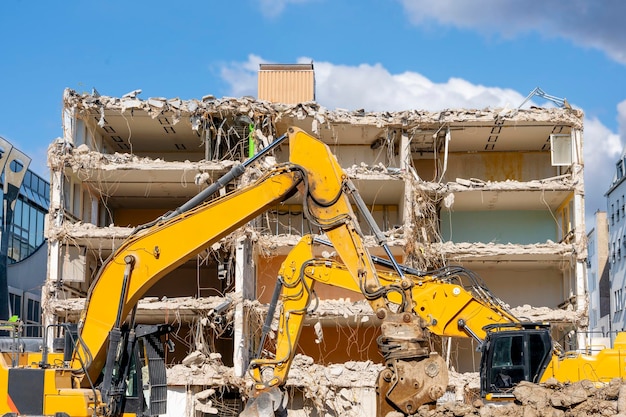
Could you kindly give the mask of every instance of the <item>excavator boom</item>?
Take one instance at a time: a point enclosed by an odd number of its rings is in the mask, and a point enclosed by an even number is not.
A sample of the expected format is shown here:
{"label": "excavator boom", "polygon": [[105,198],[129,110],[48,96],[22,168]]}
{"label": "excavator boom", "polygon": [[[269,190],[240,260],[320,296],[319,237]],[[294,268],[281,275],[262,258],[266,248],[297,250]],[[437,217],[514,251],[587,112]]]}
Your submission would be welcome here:
{"label": "excavator boom", "polygon": [[[103,267],[98,277],[92,285],[81,320],[80,332],[83,343],[79,344],[74,358],[93,358],[86,368],[94,380],[104,366],[108,335],[113,328],[126,318],[139,300],[153,285],[170,272],[221,238],[252,219],[291,194],[302,177],[302,172],[290,166],[283,166],[269,172],[252,185],[245,187],[214,201],[197,207],[145,230],[127,240]],[[123,277],[130,273],[130,277],[125,291]],[[115,305],[111,300],[119,300],[119,305]]]}

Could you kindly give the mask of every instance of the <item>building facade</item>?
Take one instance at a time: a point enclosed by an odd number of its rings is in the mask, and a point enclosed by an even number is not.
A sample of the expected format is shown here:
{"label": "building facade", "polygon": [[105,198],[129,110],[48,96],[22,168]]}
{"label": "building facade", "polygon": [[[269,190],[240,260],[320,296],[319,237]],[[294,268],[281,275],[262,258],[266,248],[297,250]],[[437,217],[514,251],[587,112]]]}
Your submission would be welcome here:
{"label": "building facade", "polygon": [[[266,81],[281,86],[280,77],[293,77],[313,83],[312,66],[262,67],[259,76],[260,99],[205,97],[201,100],[139,98],[135,92],[119,98],[65,91],[63,99],[64,135],[49,148],[52,193],[48,227],[48,279],[43,295],[47,323],[77,320],[89,288],[106,259],[136,228],[180,206],[215,180],[295,125],[326,142],[360,193],[398,261],[423,270],[449,265],[463,265],[479,274],[491,290],[521,317],[552,322],[556,339],[562,341],[574,330],[586,330],[586,260],[582,149],[582,112],[570,109],[503,109],[382,112],[328,110],[313,101],[312,88],[301,88],[299,96],[264,95]],[[265,211],[259,217],[198,253],[161,279],[138,304],[137,319],[141,322],[171,322],[176,327],[177,354],[168,358],[170,393],[179,415],[192,415],[206,405],[197,394],[221,386],[210,405],[226,415],[234,409],[265,315],[281,263],[303,234],[317,231],[304,217],[302,203],[295,197]],[[287,386],[297,392],[290,407],[310,411],[315,409],[338,415],[370,415],[374,409],[375,385],[381,359],[376,343],[379,323],[361,294],[323,284],[316,286],[317,308],[308,314]],[[477,371],[476,345],[468,339],[438,341],[436,347],[456,371]],[[234,185],[246,185],[272,164],[288,160],[288,145],[281,145],[264,164],[256,165]],[[200,351],[204,356],[200,373],[194,373],[185,354]],[[387,256],[364,225],[369,251],[376,256]],[[571,348],[584,348],[585,337],[566,341]]]}
{"label": "building facade", "polygon": [[607,202],[608,243],[608,256],[610,291],[610,320],[612,336],[615,332],[624,330],[626,326],[625,298],[626,278],[626,213],[625,209],[626,181],[624,155],[617,162],[614,180],[606,194]]}
{"label": "building facade", "polygon": [[589,305],[589,345],[595,347],[610,346],[612,330],[612,325],[610,312],[611,298],[611,291],[609,279],[608,251],[609,247],[609,230],[606,211],[597,211],[595,215],[595,225],[587,235],[588,257],[588,283]]}

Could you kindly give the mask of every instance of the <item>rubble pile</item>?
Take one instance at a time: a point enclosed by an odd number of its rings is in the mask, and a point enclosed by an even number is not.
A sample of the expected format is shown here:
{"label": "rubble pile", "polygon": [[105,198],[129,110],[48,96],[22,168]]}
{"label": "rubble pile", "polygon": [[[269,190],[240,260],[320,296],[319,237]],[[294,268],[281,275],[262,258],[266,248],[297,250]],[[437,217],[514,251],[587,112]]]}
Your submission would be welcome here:
{"label": "rubble pile", "polygon": [[350,361],[343,364],[334,364],[327,366],[316,365],[312,358],[307,356],[298,354],[294,359],[286,384],[286,390],[297,389],[303,392],[305,399],[311,403],[318,415],[325,416],[339,416],[358,417],[364,415],[364,405],[360,396],[361,388],[369,388],[374,389],[379,372],[383,369],[383,365],[368,361],[362,362]]}
{"label": "rubble pile", "polygon": [[211,353],[207,354],[197,350],[191,353],[184,358],[181,363],[167,368],[167,377],[168,385],[190,386],[194,385],[199,386],[208,386],[215,387],[224,386],[241,387],[245,386],[243,379],[235,376],[233,368],[223,365],[220,353]]}
{"label": "rubble pile", "polygon": [[538,322],[539,321],[562,322],[568,323],[585,324],[587,320],[586,311],[577,311],[570,309],[551,309],[547,307],[533,307],[527,304],[525,305],[516,307],[511,309],[512,313],[517,317],[522,318],[525,320]]}
{"label": "rubble pile", "polygon": [[351,178],[358,178],[364,176],[371,179],[371,175],[381,175],[382,178],[393,177],[401,177],[401,170],[398,168],[393,168],[385,166],[382,162],[372,166],[363,162],[358,165],[354,164],[350,167],[343,169]]}
{"label": "rubble pile", "polygon": [[163,170],[161,169],[188,171],[192,173],[200,173],[201,177],[194,181],[189,181],[198,184],[211,178],[210,172],[214,171],[221,172],[229,169],[237,162],[232,160],[195,162],[189,161],[167,161],[167,164],[162,158],[141,157],[131,153],[121,153],[117,152],[109,154],[93,151],[83,144],[76,147],[58,137],[49,147],[48,158],[48,164],[52,167],[68,167],[75,173],[92,170],[96,167],[104,172],[122,169],[127,170],[139,169],[144,170]]}
{"label": "rubble pile", "polygon": [[294,358],[287,382],[287,386],[306,387],[307,390],[318,391],[323,387],[333,386],[340,387],[375,387],[378,374],[384,367],[382,364],[378,364],[368,360],[364,362],[351,361],[341,364],[333,364],[326,366],[315,364],[313,358],[298,353]]}
{"label": "rubble pile", "polygon": [[[605,385],[599,387],[587,380],[574,383],[560,383],[553,379],[541,384],[522,382],[512,390],[514,401],[504,401],[500,403],[486,403],[478,397],[479,385],[479,375],[475,373],[462,374],[451,372],[448,393],[454,394],[445,396],[435,405],[423,405],[413,417],[462,417],[466,416],[487,417],[545,417],[626,416],[626,384],[619,378],[615,378]],[[302,393],[304,400],[302,404],[292,404],[288,406],[290,417],[304,417],[314,415],[329,417],[339,416],[358,417],[372,413],[369,407],[375,407],[365,397],[372,398],[378,375],[384,366],[370,361],[360,362],[353,361],[325,366],[315,364],[311,357],[299,354],[294,359],[285,387],[290,399],[297,401],[296,391]],[[167,369],[167,377],[172,385],[199,385],[208,387],[194,395],[194,408],[207,414],[220,415],[220,391],[225,387],[242,391],[251,384],[249,379],[235,377],[232,369],[222,365],[220,353],[206,354],[200,351],[193,351],[180,364]],[[392,413],[391,417],[401,417]]]}
{"label": "rubble pile", "polygon": [[489,404],[485,405],[481,400],[475,400],[470,404],[458,401],[444,403],[431,410],[428,406],[421,407],[416,415],[422,417],[453,417],[469,416],[492,417],[506,416],[513,417],[537,417],[541,416],[560,417],[617,416],[626,416],[626,386],[620,378],[616,378],[598,389],[593,382],[586,380],[570,384],[562,384],[553,379],[541,384],[522,382],[512,391],[516,401],[509,403],[505,402],[500,405]]}

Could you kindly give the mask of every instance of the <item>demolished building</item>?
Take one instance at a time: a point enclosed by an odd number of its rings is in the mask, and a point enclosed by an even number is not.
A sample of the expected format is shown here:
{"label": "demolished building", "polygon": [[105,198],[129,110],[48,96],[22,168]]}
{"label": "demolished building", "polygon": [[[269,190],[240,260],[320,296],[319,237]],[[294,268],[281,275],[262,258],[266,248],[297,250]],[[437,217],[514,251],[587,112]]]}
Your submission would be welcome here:
{"label": "demolished building", "polygon": [[[139,90],[118,98],[65,90],[63,98],[63,136],[50,145],[48,156],[51,173],[51,204],[46,234],[49,242],[48,277],[41,297],[46,323],[78,320],[87,292],[102,263],[137,227],[179,207],[239,163],[295,125],[327,143],[355,185],[387,239],[392,253],[399,261],[424,271],[445,265],[463,265],[479,274],[489,288],[521,317],[552,321],[555,339],[571,349],[585,348],[570,333],[586,329],[586,263],[582,149],[583,113],[574,109],[549,108],[377,112],[330,110],[313,101],[309,67],[265,66],[260,72],[260,97],[183,99],[139,98]],[[143,323],[169,322],[175,329],[172,339],[179,347],[168,359],[169,393],[180,415],[209,414],[236,415],[249,361],[254,354],[253,338],[259,334],[281,262],[303,234],[316,231],[303,215],[302,205],[290,200],[259,216],[168,274],[153,287],[138,305],[137,320]],[[316,286],[319,305],[308,317],[287,387],[294,391],[292,408],[348,415],[369,415],[375,411],[375,384],[381,358],[376,343],[378,320],[361,295],[327,285]],[[472,339],[441,340],[438,345],[453,370],[476,373],[479,359]],[[262,84],[294,74],[307,86],[300,97],[263,96],[261,92],[277,90]],[[286,145],[274,150],[273,159],[278,162],[287,160]],[[367,241],[373,255],[385,256],[371,235]],[[262,165],[240,179],[236,187],[249,182]]]}

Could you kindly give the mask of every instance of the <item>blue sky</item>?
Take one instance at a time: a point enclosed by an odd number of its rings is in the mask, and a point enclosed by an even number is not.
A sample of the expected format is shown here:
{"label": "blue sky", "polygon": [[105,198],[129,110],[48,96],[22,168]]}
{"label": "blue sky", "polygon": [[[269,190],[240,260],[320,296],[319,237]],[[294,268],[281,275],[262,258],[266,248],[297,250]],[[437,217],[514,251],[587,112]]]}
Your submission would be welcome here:
{"label": "blue sky", "polygon": [[[329,108],[380,110],[505,107],[516,108],[530,91],[539,86],[549,94],[564,98],[585,112],[585,171],[587,215],[607,208],[603,195],[610,185],[616,160],[622,154],[626,124],[626,2],[619,0],[558,0],[528,1],[502,0],[330,0],[150,1],[95,0],[89,1],[3,0],[0,5],[0,135],[33,158],[31,168],[47,178],[46,147],[61,134],[61,104],[64,87],[89,92],[95,87],[102,95],[120,96],[135,89],[143,89],[140,97],[199,98],[209,93],[218,96],[256,95],[256,72],[260,62],[290,63],[314,61],[318,102]],[[545,104],[536,97],[534,103]]]}

